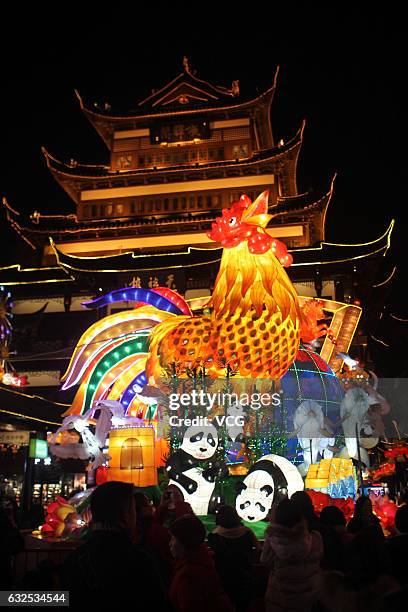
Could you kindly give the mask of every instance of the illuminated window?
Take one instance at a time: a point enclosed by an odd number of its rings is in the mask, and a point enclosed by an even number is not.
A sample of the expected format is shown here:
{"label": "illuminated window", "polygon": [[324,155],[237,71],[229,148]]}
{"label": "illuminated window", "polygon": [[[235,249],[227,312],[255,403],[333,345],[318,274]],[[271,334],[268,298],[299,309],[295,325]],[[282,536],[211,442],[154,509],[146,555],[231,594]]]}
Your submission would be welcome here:
{"label": "illuminated window", "polygon": [[234,145],[232,148],[232,155],[233,159],[239,159],[248,157],[248,145],[246,144],[240,144],[238,145]]}
{"label": "illuminated window", "polygon": [[121,155],[117,160],[117,169],[127,169],[131,166],[132,162],[132,155]]}
{"label": "illuminated window", "polygon": [[107,216],[111,216],[113,213],[113,204],[108,204],[106,207],[105,211]]}
{"label": "illuminated window", "polygon": [[129,470],[138,469],[143,469],[143,453],[140,441],[136,438],[127,438],[124,442],[121,449],[120,458],[120,469],[125,469]]}
{"label": "illuminated window", "polygon": [[122,215],[124,212],[124,205],[122,204],[117,204],[116,207],[116,214],[118,215]]}

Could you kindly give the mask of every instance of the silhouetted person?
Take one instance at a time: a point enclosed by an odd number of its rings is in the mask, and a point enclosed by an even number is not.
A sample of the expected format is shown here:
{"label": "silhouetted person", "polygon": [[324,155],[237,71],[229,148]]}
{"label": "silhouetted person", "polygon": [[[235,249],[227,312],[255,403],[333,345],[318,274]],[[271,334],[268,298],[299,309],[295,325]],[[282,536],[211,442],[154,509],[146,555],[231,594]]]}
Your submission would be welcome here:
{"label": "silhouetted person", "polygon": [[135,500],[137,516],[137,543],[141,547],[150,555],[154,557],[155,561],[165,583],[169,584],[173,562],[169,545],[171,536],[169,530],[157,520],[157,513],[156,509],[145,494],[141,492],[135,492]]}
{"label": "silhouetted person", "polygon": [[174,520],[186,514],[194,514],[190,504],[184,501],[183,495],[180,489],[175,485],[172,484],[167,487],[162,496],[158,507],[156,516],[157,520],[167,527],[169,527]]}
{"label": "silhouetted person", "polygon": [[320,596],[320,600],[328,612],[360,612],[366,611],[375,612],[382,609],[383,600],[386,595],[393,592],[399,587],[398,582],[391,576],[391,563],[387,551],[385,539],[367,530],[355,536],[348,546],[347,562],[343,573],[333,571],[325,573]]}
{"label": "silhouetted person", "polygon": [[305,518],[291,499],[284,499],[276,508],[275,515],[267,529],[261,560],[269,565],[270,571],[265,599],[266,612],[306,612],[310,611],[317,598],[321,583],[321,576],[320,561],[323,554],[323,545],[320,533],[309,529]]}
{"label": "silhouetted person", "polygon": [[292,495],[291,500],[297,509],[306,520],[309,530],[319,532],[323,541],[323,556],[321,562],[321,566],[325,569],[340,569],[338,556],[339,538],[330,527],[323,523],[315,512],[312,500],[306,491],[297,491]]}
{"label": "silhouetted person", "polygon": [[362,496],[357,499],[353,516],[347,526],[347,531],[353,534],[368,533],[383,538],[384,536],[379,518],[373,513],[371,500],[367,496]]}
{"label": "silhouetted person", "polygon": [[399,506],[395,516],[395,526],[399,534],[386,540],[388,550],[391,560],[393,576],[397,579],[402,586],[408,586],[408,505]]}
{"label": "silhouetted person", "polygon": [[62,572],[62,588],[70,591],[71,605],[100,610],[109,607],[119,610],[125,605],[133,608],[138,597],[146,596],[152,609],[167,610],[167,603],[161,580],[148,555],[134,545],[137,539],[137,519],[133,489],[133,485],[120,482],[108,482],[96,487],[91,496],[90,507],[92,515],[91,530],[85,543],[69,556],[63,565]]}
{"label": "silhouetted person", "polygon": [[341,509],[335,506],[326,506],[320,513],[320,524],[330,530],[330,534],[326,539],[327,545],[329,549],[326,561],[326,569],[334,569],[343,570],[347,560],[347,547],[354,537],[354,535],[347,532],[346,525],[346,520],[344,514]]}
{"label": "silhouetted person", "polygon": [[204,543],[206,534],[204,524],[194,515],[186,515],[175,520],[170,528],[172,536],[170,543],[170,548],[173,556],[176,561],[170,589],[170,599],[175,612],[232,612],[232,606],[228,597],[222,588],[221,582],[216,570],[212,554]]}
{"label": "silhouetted person", "polygon": [[11,588],[13,584],[11,569],[11,563],[15,554],[23,551],[25,547],[24,538],[20,533],[15,523],[12,511],[8,512],[6,508],[0,508],[0,590],[6,590]]}
{"label": "silhouetted person", "polygon": [[250,564],[255,558],[260,547],[259,543],[252,530],[243,525],[234,507],[225,505],[219,508],[216,514],[216,528],[208,536],[208,542],[214,553],[214,560],[224,588],[237,610],[245,610],[251,598],[251,585]]}
{"label": "silhouetted person", "polygon": [[29,520],[31,529],[36,529],[45,523],[45,514],[44,509],[42,505],[39,501],[35,501],[31,506],[29,513]]}

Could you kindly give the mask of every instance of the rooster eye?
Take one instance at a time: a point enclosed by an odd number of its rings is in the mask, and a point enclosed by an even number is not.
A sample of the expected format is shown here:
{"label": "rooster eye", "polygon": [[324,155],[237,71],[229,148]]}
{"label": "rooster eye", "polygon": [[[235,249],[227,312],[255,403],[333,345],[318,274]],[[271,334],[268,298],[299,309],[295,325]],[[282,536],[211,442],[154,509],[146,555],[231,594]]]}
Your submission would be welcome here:
{"label": "rooster eye", "polygon": [[235,226],[237,221],[236,217],[232,217],[229,221],[229,226]]}

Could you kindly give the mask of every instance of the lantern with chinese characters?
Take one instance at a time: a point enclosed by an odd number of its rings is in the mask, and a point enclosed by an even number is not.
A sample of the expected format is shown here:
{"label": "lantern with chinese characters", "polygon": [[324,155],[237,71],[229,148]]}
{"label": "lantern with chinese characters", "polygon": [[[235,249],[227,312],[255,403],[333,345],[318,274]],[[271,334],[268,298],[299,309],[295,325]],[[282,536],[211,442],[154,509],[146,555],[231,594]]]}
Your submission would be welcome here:
{"label": "lantern with chinese characters", "polygon": [[109,452],[110,458],[107,479],[109,481],[119,481],[131,483],[139,487],[144,487],[157,485],[157,473],[155,461],[155,436],[153,427],[134,427],[111,430],[109,436]]}

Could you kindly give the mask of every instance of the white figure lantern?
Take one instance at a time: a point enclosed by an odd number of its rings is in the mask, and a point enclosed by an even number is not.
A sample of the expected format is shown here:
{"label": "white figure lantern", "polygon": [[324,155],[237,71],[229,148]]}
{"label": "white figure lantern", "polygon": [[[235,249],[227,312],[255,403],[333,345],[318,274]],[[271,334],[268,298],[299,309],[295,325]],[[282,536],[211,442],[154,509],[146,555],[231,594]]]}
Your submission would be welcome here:
{"label": "white figure lantern", "polygon": [[236,499],[236,509],[239,516],[246,521],[255,522],[266,519],[273,504],[286,497],[291,497],[293,493],[304,489],[303,479],[295,465],[285,458],[274,454],[264,456],[254,464],[241,484],[241,489]]}
{"label": "white figure lantern", "polygon": [[216,471],[210,461],[203,470],[204,462],[209,460],[215,454],[218,444],[218,434],[216,429],[213,425],[189,426],[184,434],[181,446],[168,457],[166,468],[170,479],[169,484],[176,485],[181,491],[185,501],[190,504],[195,514],[200,515],[206,515],[215,486]]}
{"label": "white figure lantern", "polygon": [[294,417],[294,425],[296,434],[297,434],[299,443],[303,451],[303,458],[302,471],[306,474],[311,463],[316,464],[319,454],[324,458],[330,459],[333,455],[328,446],[334,446],[335,441],[334,437],[323,436],[322,432],[325,428],[324,415],[320,404],[313,400],[305,400],[297,407]]}

